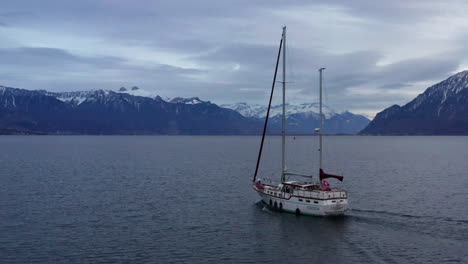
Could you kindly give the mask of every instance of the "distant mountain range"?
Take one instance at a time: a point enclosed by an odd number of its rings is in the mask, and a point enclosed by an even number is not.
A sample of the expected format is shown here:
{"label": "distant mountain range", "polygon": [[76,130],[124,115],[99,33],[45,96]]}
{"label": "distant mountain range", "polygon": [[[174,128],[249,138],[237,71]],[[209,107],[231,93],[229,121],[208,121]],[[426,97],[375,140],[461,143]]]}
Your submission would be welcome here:
{"label": "distant mountain range", "polygon": [[377,114],[375,118],[369,124],[360,134],[376,135],[468,135],[468,71],[463,71],[452,76],[445,80],[426,89],[426,91],[404,106],[394,105]]}
{"label": "distant mountain range", "polygon": [[[290,104],[286,104],[286,125],[288,133],[301,134],[309,134],[320,126],[319,103],[303,103],[298,105]],[[331,134],[355,134],[362,130],[371,121],[363,115],[357,115],[346,111],[338,113],[324,104],[322,111],[324,118],[324,133]],[[243,102],[234,104],[223,104],[220,106],[234,110],[249,118],[264,119],[267,111],[267,106],[255,104],[251,105]],[[282,114],[282,104],[278,105],[272,105],[270,112],[270,130],[280,133]]]}
{"label": "distant mountain range", "polygon": [[[228,135],[261,134],[267,106],[243,103],[218,105],[195,97],[189,98],[162,98],[154,93],[134,87],[128,89],[123,87],[115,91],[105,90],[96,90],[77,92],[50,92],[43,90],[29,90],[0,86],[0,134],[185,134]],[[463,71],[431,87],[404,106],[394,105],[377,114],[371,122],[364,116],[346,112],[337,112],[324,105],[324,133],[333,134],[354,134],[359,132],[364,135],[468,135],[468,71]],[[312,134],[319,125],[318,103],[305,103],[303,104],[287,104],[286,109],[286,125],[289,134]],[[273,105],[271,109],[269,127],[269,134],[280,134],[282,105]]]}
{"label": "distant mountain range", "polygon": [[[231,104],[222,104],[219,106],[227,108],[232,109],[247,117],[264,118],[266,115],[267,109],[267,105],[249,104],[244,102],[239,103]],[[286,103],[286,116],[288,116],[299,113],[319,113],[319,103],[314,103],[290,104]],[[283,114],[282,113],[282,105],[281,104],[277,105],[272,105],[270,111],[270,115],[271,117]],[[323,105],[322,112],[326,118],[329,118],[336,114],[335,111],[331,110],[327,105]]]}
{"label": "distant mountain range", "polygon": [[[260,110],[256,115],[243,115],[227,107],[221,107],[208,101],[201,100],[197,97],[165,99],[153,93],[134,87],[129,89],[122,87],[116,91],[98,90],[75,92],[50,92],[43,90],[34,91],[0,86],[0,134],[179,134],[221,134],[225,135],[260,134],[263,127],[263,117]],[[318,125],[318,114],[314,111],[315,104],[296,106],[288,106],[287,124],[288,132],[292,134],[311,134]],[[370,121],[366,118],[346,112],[339,114],[327,110],[325,114],[325,132],[335,134],[351,134],[356,133]],[[275,105],[269,128],[271,133],[278,133],[280,126],[281,116],[276,113],[278,106]]]}
{"label": "distant mountain range", "polygon": [[199,100],[199,103],[193,104],[184,103],[179,100],[167,102],[160,97],[151,98],[110,91],[99,90],[80,92],[73,92],[55,93],[44,91],[33,91],[4,87],[0,87],[0,129],[3,133],[40,134],[254,134],[259,133],[259,123],[249,119],[230,109],[222,108],[212,103]]}

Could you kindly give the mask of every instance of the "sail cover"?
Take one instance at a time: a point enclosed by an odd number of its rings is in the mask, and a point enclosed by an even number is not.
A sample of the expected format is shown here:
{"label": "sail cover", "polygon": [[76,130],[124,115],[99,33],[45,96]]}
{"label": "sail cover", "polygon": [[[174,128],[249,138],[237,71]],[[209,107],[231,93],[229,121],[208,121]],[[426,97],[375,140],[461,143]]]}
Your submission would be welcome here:
{"label": "sail cover", "polygon": [[322,179],[331,178],[335,178],[341,181],[343,181],[343,176],[333,175],[335,174],[329,174],[325,173],[321,168],[320,170],[320,181],[324,180]]}

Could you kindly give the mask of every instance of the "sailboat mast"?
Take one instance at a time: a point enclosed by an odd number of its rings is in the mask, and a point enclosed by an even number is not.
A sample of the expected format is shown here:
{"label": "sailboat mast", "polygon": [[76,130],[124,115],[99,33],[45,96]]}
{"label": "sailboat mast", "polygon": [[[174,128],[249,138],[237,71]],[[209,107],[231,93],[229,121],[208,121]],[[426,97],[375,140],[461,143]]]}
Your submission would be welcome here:
{"label": "sailboat mast", "polygon": [[274,91],[278,69],[283,42],[283,38],[282,36],[280,43],[277,56],[276,63],[272,85],[269,101],[265,120],[262,136],[259,152],[254,175],[253,180],[253,182],[255,182],[257,177],[259,166],[261,160],[263,147],[267,128],[268,122]]}
{"label": "sailboat mast", "polygon": [[286,26],[283,26],[283,78],[282,85],[283,89],[282,104],[282,167],[281,182],[285,182],[285,175],[286,171],[285,164],[285,146],[286,126],[286,122],[285,99],[286,91],[285,93],[286,87]]}
{"label": "sailboat mast", "polygon": [[[321,68],[319,69],[320,77],[320,83],[319,88],[320,86],[319,101],[320,126],[319,135],[319,164],[320,172],[322,169],[322,141],[323,127],[323,123],[322,104],[322,73],[325,68]],[[322,185],[322,183],[320,180],[320,184]]]}

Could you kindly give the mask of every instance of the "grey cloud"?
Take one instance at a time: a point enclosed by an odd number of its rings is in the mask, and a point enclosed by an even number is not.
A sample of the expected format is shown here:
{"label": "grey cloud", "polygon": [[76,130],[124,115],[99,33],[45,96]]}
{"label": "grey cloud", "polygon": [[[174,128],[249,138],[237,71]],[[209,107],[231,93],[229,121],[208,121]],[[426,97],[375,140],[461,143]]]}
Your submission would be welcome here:
{"label": "grey cloud", "polygon": [[342,58],[333,58],[337,64],[339,68],[335,69],[331,68],[330,71],[336,71],[331,73],[329,78],[332,87],[341,88],[351,88],[366,84],[376,85],[375,88],[389,89],[404,88],[412,87],[411,82],[434,80],[438,80],[442,78],[447,77],[459,67],[459,59],[450,56],[439,58],[421,58],[401,61],[383,66],[376,66],[378,56],[373,55],[359,54],[359,56],[345,56]]}
{"label": "grey cloud", "polygon": [[[392,64],[382,66],[378,63],[387,57],[386,48],[365,44],[376,41],[374,34],[383,30],[400,29],[450,12],[455,8],[463,8],[463,2],[451,2],[452,6],[435,0],[423,1],[364,1],[327,0],[313,1],[298,0],[290,1],[221,1],[215,0],[183,1],[179,0],[169,1],[67,1],[57,0],[29,1],[27,5],[20,1],[4,0],[0,5],[0,26],[5,28],[0,35],[12,40],[5,47],[15,44],[15,28],[21,32],[18,36],[36,33],[22,39],[15,48],[0,49],[0,63],[2,79],[12,86],[28,88],[61,89],[75,89],[108,88],[133,85],[156,90],[164,96],[199,96],[205,99],[225,103],[248,100],[260,102],[266,97],[270,85],[280,37],[280,25],[300,19],[302,25],[313,22],[313,17],[299,17],[295,12],[286,13],[284,18],[274,14],[275,10],[314,10],[318,7],[328,6],[340,9],[345,14],[367,23],[359,24],[369,30],[358,36],[366,38],[363,43],[350,48],[355,40],[351,34],[338,45],[342,50],[337,51],[322,43],[313,46],[320,39],[328,37],[316,34],[311,30],[301,35],[303,43],[288,48],[288,79],[295,81],[290,85],[297,91],[295,99],[313,100],[318,80],[317,68],[326,67],[325,78],[328,95],[344,108],[364,106],[378,110],[392,104],[411,99],[404,95],[352,95],[354,89],[376,89],[385,92],[391,91],[421,89],[414,82],[438,81],[456,71],[463,61],[467,64],[466,47],[466,36],[461,36],[456,40],[444,40],[448,47],[454,46],[451,52],[419,58],[399,58]],[[71,47],[57,45],[58,48],[36,47],[39,40],[34,38],[43,33],[51,37],[65,35],[73,42],[73,38],[89,40],[110,45],[105,55],[93,51],[92,45],[87,56],[73,54]],[[114,44],[118,47],[131,47],[130,51],[145,47],[138,55],[152,50],[156,54],[172,54],[163,64],[154,53],[143,62],[129,54],[124,58],[113,48]],[[340,35],[353,26],[337,24],[334,28],[342,31],[330,32],[330,41],[340,39]],[[405,42],[406,35],[394,35],[401,42]],[[193,65],[186,69],[180,65]],[[344,23],[338,18],[334,23]],[[325,22],[321,27],[329,29]],[[399,34],[400,30],[395,30],[392,34]],[[178,65],[177,60],[185,62]]]}
{"label": "grey cloud", "polygon": [[47,67],[51,65],[57,65],[64,66],[78,64],[88,64],[98,66],[110,66],[124,61],[118,57],[108,56],[101,56],[89,57],[77,56],[67,51],[62,49],[42,47],[18,47],[20,48],[6,49],[0,49],[0,55],[2,59],[0,63],[12,66],[33,67]]}
{"label": "grey cloud", "polygon": [[386,89],[400,89],[406,87],[412,87],[412,85],[403,83],[388,83],[390,84],[385,84],[380,86],[379,88]]}
{"label": "grey cloud", "polygon": [[382,71],[378,74],[380,78],[388,79],[390,78],[394,79],[398,77],[398,81],[403,82],[410,82],[439,79],[446,76],[456,70],[460,63],[458,58],[454,57],[442,57],[436,58],[422,58],[405,60],[383,67]]}
{"label": "grey cloud", "polygon": [[250,67],[248,68],[261,67],[263,69],[266,67],[271,67],[271,65],[275,63],[276,55],[279,46],[253,44],[238,43],[234,44],[225,46],[218,48],[212,52],[200,56],[192,57],[192,59],[210,64],[215,64],[238,63]]}
{"label": "grey cloud", "polygon": [[387,20],[397,24],[406,24],[412,22],[423,20],[427,20],[439,14],[443,5],[450,7],[462,6],[466,3],[462,0],[458,0],[444,3],[437,0],[417,0],[413,1],[401,0],[394,0],[390,1],[380,0],[375,1],[363,0],[346,1],[340,0],[325,0],[319,1],[323,4],[332,4],[344,8],[349,12],[359,17],[370,18],[377,21],[383,21]]}
{"label": "grey cloud", "polygon": [[[331,54],[318,49],[305,50],[297,49],[289,51],[290,61],[296,61],[294,67],[294,78],[295,86],[301,90],[300,94],[313,96],[313,87],[317,85],[317,69],[322,66],[326,67],[325,76],[327,91],[330,97],[338,99],[344,90],[369,85],[377,89],[390,89],[415,88],[409,83],[414,82],[432,80],[436,81],[449,76],[451,72],[455,71],[459,64],[458,59],[450,54],[441,55],[436,58],[423,58],[406,60],[383,66],[377,66],[377,62],[382,58],[382,54],[376,51],[359,51],[343,54]],[[230,80],[239,88],[247,87],[262,88],[267,88],[271,79],[277,50],[276,46],[238,44],[238,45],[226,46],[211,53],[195,58],[203,63],[213,65],[231,63],[239,63],[242,69]],[[400,103],[402,98],[408,99],[406,95],[385,95],[381,97],[372,94],[372,103],[364,105],[371,106],[377,103],[386,104],[390,98]],[[360,95],[359,99],[369,100],[369,97]],[[347,104],[350,108],[353,104],[348,102]],[[227,78],[221,74],[219,78]]]}
{"label": "grey cloud", "polygon": [[403,105],[410,101],[408,99],[404,94],[394,94],[381,93],[372,95],[372,100],[369,100],[369,97],[360,95],[348,95],[344,97],[342,96],[335,96],[329,99],[329,105],[335,106],[343,105],[347,105],[351,109],[378,109],[383,110],[383,109],[395,104]]}
{"label": "grey cloud", "polygon": [[0,65],[8,65],[14,67],[41,67],[46,68],[51,65],[72,66],[81,66],[93,68],[132,70],[136,71],[145,70],[158,74],[164,75],[170,73],[193,74],[201,73],[202,71],[197,69],[183,68],[176,67],[169,65],[155,63],[150,65],[140,66],[142,65],[130,65],[126,59],[114,56],[84,56],[76,55],[68,51],[62,49],[42,47],[20,47],[22,48],[4,49],[0,49],[0,56],[2,59]]}
{"label": "grey cloud", "polygon": [[[125,85],[144,85],[150,87],[157,83],[164,87],[170,87],[174,79],[186,86],[191,78],[185,75],[196,75],[203,72],[197,69],[181,68],[163,64],[135,65],[128,64],[126,60],[118,57],[106,56],[100,56],[88,57],[75,55],[65,50],[53,48],[37,47],[23,47],[11,49],[0,49],[0,66],[2,70],[1,77],[5,85],[33,89],[45,89],[52,90],[77,89],[81,90],[92,89],[111,89]],[[184,88],[179,85],[179,89]]]}

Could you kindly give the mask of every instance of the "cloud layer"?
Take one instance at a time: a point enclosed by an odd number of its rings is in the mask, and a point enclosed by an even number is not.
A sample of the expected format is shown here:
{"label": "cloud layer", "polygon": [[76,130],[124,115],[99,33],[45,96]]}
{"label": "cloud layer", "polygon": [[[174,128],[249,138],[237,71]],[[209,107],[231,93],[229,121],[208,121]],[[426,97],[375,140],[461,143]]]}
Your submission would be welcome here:
{"label": "cloud layer", "polygon": [[272,76],[282,25],[288,25],[288,80],[292,82],[288,91],[288,99],[299,103],[317,100],[318,68],[326,66],[325,77],[328,103],[334,108],[372,115],[393,104],[404,104],[432,84],[468,67],[468,5],[462,1],[363,1],[305,1],[224,1],[210,0],[188,1],[128,1],[124,0],[76,1],[45,0],[41,1],[7,1],[0,2],[0,71],[1,85],[32,89],[45,89],[55,91],[100,89],[115,89],[121,86],[136,86],[155,91],[163,96],[196,96],[219,103],[230,103],[244,101],[255,103],[265,103]]}

